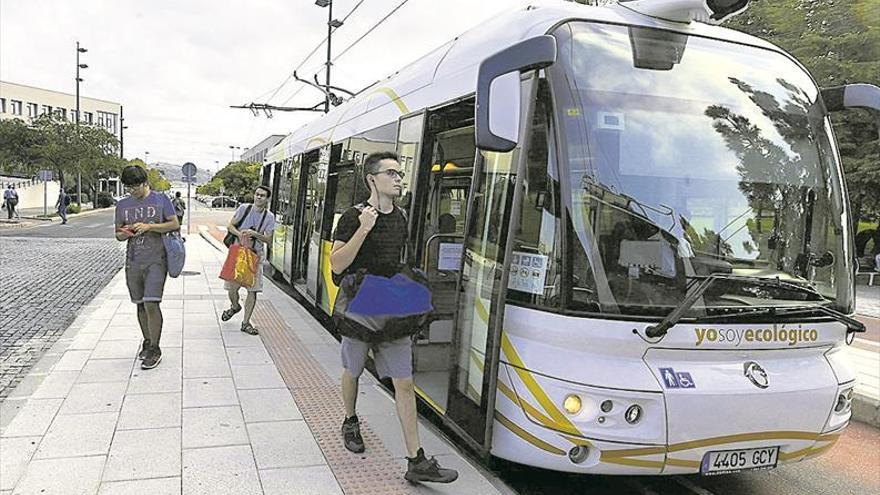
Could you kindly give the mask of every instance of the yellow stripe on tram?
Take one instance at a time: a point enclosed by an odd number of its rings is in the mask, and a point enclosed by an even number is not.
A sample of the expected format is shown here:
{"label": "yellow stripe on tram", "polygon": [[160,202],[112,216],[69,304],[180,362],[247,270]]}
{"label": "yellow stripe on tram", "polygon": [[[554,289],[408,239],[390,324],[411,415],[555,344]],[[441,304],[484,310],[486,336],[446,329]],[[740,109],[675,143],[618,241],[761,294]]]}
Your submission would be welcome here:
{"label": "yellow stripe on tram", "polygon": [[495,413],[495,418],[510,431],[529,443],[543,450],[556,455],[566,455],[566,452],[556,447],[533,435],[520,427],[507,418],[502,414],[496,410]]}

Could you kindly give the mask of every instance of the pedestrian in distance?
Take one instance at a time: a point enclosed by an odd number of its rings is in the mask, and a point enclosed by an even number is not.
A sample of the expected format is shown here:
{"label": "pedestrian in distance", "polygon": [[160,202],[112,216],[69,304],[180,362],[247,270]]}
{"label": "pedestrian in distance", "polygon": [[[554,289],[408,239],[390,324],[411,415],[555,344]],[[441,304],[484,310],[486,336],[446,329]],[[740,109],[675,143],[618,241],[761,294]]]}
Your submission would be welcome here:
{"label": "pedestrian in distance", "polygon": [[67,208],[71,202],[71,198],[65,191],[63,187],[61,187],[57,201],[55,207],[57,212],[59,216],[62,220],[62,225],[67,224]]}
{"label": "pedestrian in distance", "polygon": [[181,196],[181,192],[177,191],[173,200],[172,199],[172,204],[179,222],[182,226],[184,214],[186,210],[186,205]]}
{"label": "pedestrian in distance", "polygon": [[[403,174],[397,154],[390,152],[379,152],[367,156],[364,165],[364,180],[371,193],[368,200],[345,211],[338,221],[330,257],[332,273],[341,275],[365,269],[367,274],[390,277],[400,269],[401,254],[408,238],[408,229],[405,215],[394,203],[394,199],[401,196]],[[360,431],[356,408],[358,393],[358,380],[364,368],[368,352],[372,349],[378,373],[383,377],[390,377],[394,387],[397,414],[402,428],[408,462],[405,478],[412,482],[431,482],[448,483],[457,479],[458,474],[455,470],[442,468],[434,458],[427,459],[420,445],[413,378],[413,339],[408,337],[372,345],[348,336],[342,336],[341,353],[343,368],[341,387],[345,411],[342,432],[345,447],[355,453],[363,452],[365,447]]]}
{"label": "pedestrian in distance", "polygon": [[131,301],[137,306],[137,318],[144,339],[138,355],[142,369],[154,369],[161,360],[160,342],[163,323],[163,317],[160,307],[167,275],[166,253],[162,235],[179,229],[180,225],[171,202],[165,195],[150,190],[145,169],[137,166],[128,166],[123,169],[121,180],[129,195],[117,203],[115,213],[116,240],[127,241],[125,275]]}
{"label": "pedestrian in distance", "polygon": [[258,330],[250,322],[257,299],[257,295],[262,292],[263,280],[263,262],[265,258],[265,244],[271,241],[275,227],[275,218],[273,213],[268,210],[268,203],[272,192],[265,186],[260,185],[255,189],[253,204],[244,203],[239,206],[227,225],[228,232],[235,236],[235,243],[253,249],[259,257],[255,278],[255,282],[252,287],[246,287],[247,295],[243,309],[240,303],[239,291],[243,286],[234,282],[225,281],[224,285],[228,293],[230,307],[221,314],[221,321],[228,321],[237,313],[244,309],[241,331],[251,335],[258,335]]}
{"label": "pedestrian in distance", "polygon": [[4,205],[7,210],[8,219],[19,218],[18,213],[16,209],[19,199],[17,191],[15,189],[14,185],[9,184],[4,192]]}

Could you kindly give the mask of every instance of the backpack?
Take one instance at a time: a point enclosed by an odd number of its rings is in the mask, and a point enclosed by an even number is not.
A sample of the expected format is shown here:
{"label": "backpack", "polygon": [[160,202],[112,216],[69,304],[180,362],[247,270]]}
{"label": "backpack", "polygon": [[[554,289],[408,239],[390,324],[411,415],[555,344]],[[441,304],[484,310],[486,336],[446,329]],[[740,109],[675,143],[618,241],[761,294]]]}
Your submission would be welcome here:
{"label": "backpack", "polygon": [[69,206],[71,203],[71,198],[69,195],[65,195],[64,198],[64,204],[65,206]]}

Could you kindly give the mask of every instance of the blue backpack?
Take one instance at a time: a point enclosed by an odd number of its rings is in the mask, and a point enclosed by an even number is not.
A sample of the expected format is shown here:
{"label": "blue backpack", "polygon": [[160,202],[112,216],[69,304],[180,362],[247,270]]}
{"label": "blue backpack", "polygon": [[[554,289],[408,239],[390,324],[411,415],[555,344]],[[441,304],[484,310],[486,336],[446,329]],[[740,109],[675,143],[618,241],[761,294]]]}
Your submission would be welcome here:
{"label": "blue backpack", "polygon": [[169,277],[176,278],[181,274],[185,263],[186,255],[184,240],[181,236],[179,230],[175,231],[169,232],[162,235],[166,256],[166,264]]}

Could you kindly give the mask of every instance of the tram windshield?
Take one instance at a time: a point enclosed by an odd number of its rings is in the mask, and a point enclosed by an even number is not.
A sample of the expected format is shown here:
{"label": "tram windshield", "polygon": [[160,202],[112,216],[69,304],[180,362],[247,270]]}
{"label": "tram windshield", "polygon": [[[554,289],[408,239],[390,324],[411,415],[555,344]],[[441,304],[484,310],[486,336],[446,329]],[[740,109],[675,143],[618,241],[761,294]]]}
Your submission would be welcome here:
{"label": "tram windshield", "polygon": [[[559,60],[550,69],[561,135],[560,170],[571,190],[564,197],[569,214],[570,306],[577,310],[635,315],[664,315],[683,301],[689,285],[714,273],[734,275],[714,283],[693,308],[700,316],[752,307],[824,305],[848,312],[852,305],[852,265],[839,166],[828,121],[811,77],[792,61],[779,53],[721,41],[635,27],[573,22],[557,29]],[[786,284],[755,284],[754,277],[784,280]]]}

